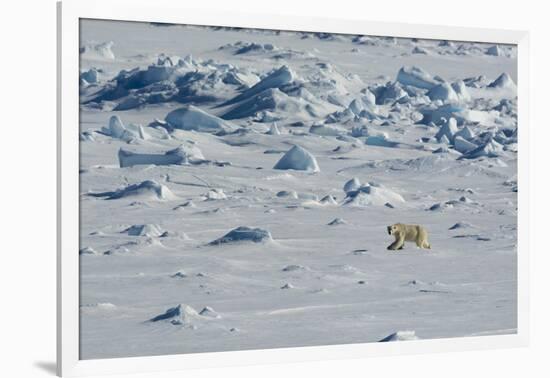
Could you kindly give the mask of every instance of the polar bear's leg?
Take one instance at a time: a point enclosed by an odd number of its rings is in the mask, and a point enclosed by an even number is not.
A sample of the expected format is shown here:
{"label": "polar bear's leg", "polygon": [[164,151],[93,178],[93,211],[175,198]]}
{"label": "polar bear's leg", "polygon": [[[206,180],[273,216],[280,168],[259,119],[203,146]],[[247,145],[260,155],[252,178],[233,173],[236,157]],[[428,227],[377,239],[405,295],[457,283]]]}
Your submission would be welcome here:
{"label": "polar bear's leg", "polygon": [[404,245],[405,237],[400,235],[398,236],[397,236],[395,241],[386,249],[391,250],[403,249]]}

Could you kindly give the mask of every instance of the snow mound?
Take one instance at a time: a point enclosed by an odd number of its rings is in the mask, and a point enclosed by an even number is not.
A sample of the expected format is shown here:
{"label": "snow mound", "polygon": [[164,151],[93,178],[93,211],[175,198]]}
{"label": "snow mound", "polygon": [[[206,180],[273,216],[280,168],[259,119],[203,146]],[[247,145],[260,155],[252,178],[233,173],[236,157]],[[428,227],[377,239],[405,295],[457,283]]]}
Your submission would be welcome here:
{"label": "snow mound", "polygon": [[200,316],[195,309],[190,306],[184,304],[180,304],[175,307],[169,308],[165,312],[154,317],[149,320],[151,322],[165,321],[169,321],[175,325],[191,325],[193,321],[200,318]]}
{"label": "snow mound", "polygon": [[463,221],[456,223],[448,229],[451,230],[461,229],[468,228],[475,228],[475,226],[470,223]]}
{"label": "snow mound", "polygon": [[176,279],[186,278],[187,276],[188,275],[184,273],[186,272],[181,271],[179,271],[169,276],[172,278],[178,278]]}
{"label": "snow mound", "polygon": [[79,255],[97,255],[98,253],[97,251],[90,247],[84,247],[79,250]]}
{"label": "snow mound", "polygon": [[227,121],[206,112],[192,105],[188,105],[172,111],[166,115],[165,120],[170,126],[176,129],[213,132],[218,131],[233,131],[237,128]]}
{"label": "snow mound", "polygon": [[285,198],[298,199],[298,194],[297,192],[292,190],[292,191],[283,190],[276,193],[276,196],[280,198]]}
{"label": "snow mound", "polygon": [[385,206],[389,203],[393,206],[400,203],[405,203],[404,198],[399,194],[387,188],[381,186],[377,184],[370,183],[364,185],[357,190],[348,192],[344,201],[344,205],[356,207],[364,207],[373,205],[376,206]]}
{"label": "snow mound", "polygon": [[506,73],[502,73],[499,77],[489,84],[488,87],[493,88],[505,88],[516,89],[516,85],[510,76]]}
{"label": "snow mound", "polygon": [[390,148],[398,146],[399,143],[392,141],[387,138],[389,138],[387,134],[383,132],[377,134],[368,136],[365,142],[366,145],[382,147],[390,147]]}
{"label": "snow mound", "polygon": [[320,170],[316,158],[309,152],[303,148],[296,145],[287,151],[274,167],[274,169],[283,170],[298,170],[314,172],[319,172]]}
{"label": "snow mound", "polygon": [[217,319],[221,318],[221,315],[220,315],[212,308],[208,306],[206,306],[200,311],[199,315],[210,318]]}
{"label": "snow mound", "polygon": [[361,184],[358,178],[354,177],[346,182],[343,188],[344,192],[349,193],[347,192],[359,190],[358,189],[361,187]]}
{"label": "snow mound", "polygon": [[81,58],[93,60],[114,60],[115,56],[112,50],[114,43],[115,42],[110,41],[106,42],[100,43],[91,42],[84,44],[79,50]]}
{"label": "snow mound", "polygon": [[288,265],[283,268],[282,271],[285,272],[290,272],[307,270],[307,267],[301,265],[297,265],[293,264],[292,265]]}
{"label": "snow mound", "polygon": [[177,198],[167,187],[152,180],[147,180],[137,184],[132,184],[112,192],[90,193],[88,194],[95,197],[104,197],[108,200],[111,200],[125,198],[139,198],[153,200],[171,200]]}
{"label": "snow mound", "polygon": [[398,331],[396,332],[391,334],[380,340],[379,342],[384,342],[403,341],[417,340],[419,339],[416,335],[415,331]]}
{"label": "snow mound", "polygon": [[216,188],[209,190],[209,191],[206,195],[206,200],[208,201],[219,200],[223,200],[227,199],[227,196],[222,189],[217,189]]}
{"label": "snow mound", "polygon": [[286,84],[291,83],[294,79],[295,75],[292,71],[288,66],[285,65],[272,72],[253,86],[227,102],[222,105],[229,105],[237,103],[250,98],[255,95],[268,89],[274,88],[278,88]]}
{"label": "snow mound", "polygon": [[105,313],[109,313],[116,310],[117,306],[109,302],[98,302],[100,303],[96,303],[84,304],[79,306],[81,312],[92,314]]}
{"label": "snow mound", "polygon": [[141,125],[135,125],[131,124],[126,127],[118,115],[114,115],[109,119],[109,123],[107,127],[103,127],[101,131],[105,134],[110,136],[114,138],[120,139],[124,141],[129,142],[136,139],[140,139],[144,140],[149,139],[149,136]]}
{"label": "snow mound", "polygon": [[178,205],[177,206],[172,209],[174,210],[182,210],[186,208],[195,208],[196,206],[193,201],[189,200],[182,204]]}
{"label": "snow mound", "polygon": [[430,74],[418,67],[413,66],[411,67],[402,67],[399,71],[397,77],[397,82],[406,85],[423,89],[427,89],[429,90],[439,84]]}
{"label": "snow mound", "polygon": [[138,236],[157,237],[161,236],[164,232],[161,227],[155,224],[143,224],[139,225],[133,225],[122,232],[132,236]]}
{"label": "snow mound", "polygon": [[99,72],[96,68],[92,68],[88,70],[83,72],[79,75],[80,80],[84,82],[84,84],[94,84],[98,82],[99,80],[98,75],[99,77]]}
{"label": "snow mound", "polygon": [[200,163],[204,162],[204,157],[201,151],[193,141],[186,141],[176,149],[170,150],[162,154],[147,154],[131,152],[122,148],[118,151],[119,164],[121,168],[130,167],[137,165],[186,165]]}
{"label": "snow mound", "polygon": [[271,241],[272,239],[271,234],[266,230],[258,228],[252,228],[245,226],[241,226],[234,229],[222,237],[213,241],[208,244],[211,245],[218,245],[231,243],[244,242],[252,242],[257,243]]}
{"label": "snow mound", "polygon": [[341,218],[335,218],[335,219],[328,223],[327,225],[332,226],[338,225],[347,224],[347,222]]}
{"label": "snow mound", "polygon": [[263,53],[268,52],[272,52],[277,49],[273,44],[268,43],[264,44],[256,43],[240,43],[242,44],[237,44],[235,45],[240,47],[235,51],[234,55],[246,54],[252,52],[258,52]]}
{"label": "snow mound", "polygon": [[288,114],[305,118],[318,118],[323,114],[328,113],[326,109],[319,105],[319,101],[310,93],[306,89],[302,88],[291,96],[278,88],[270,88],[242,101],[222,115],[223,119],[230,120],[250,117],[254,117],[257,122],[271,122],[281,119],[276,114]]}
{"label": "snow mound", "polygon": [[428,55],[429,53],[430,52],[426,49],[418,46],[415,46],[412,51],[411,53],[414,54],[419,54]]}
{"label": "snow mound", "polygon": [[321,199],[320,202],[321,204],[326,205],[337,205],[336,199],[334,196],[330,195],[327,195]]}

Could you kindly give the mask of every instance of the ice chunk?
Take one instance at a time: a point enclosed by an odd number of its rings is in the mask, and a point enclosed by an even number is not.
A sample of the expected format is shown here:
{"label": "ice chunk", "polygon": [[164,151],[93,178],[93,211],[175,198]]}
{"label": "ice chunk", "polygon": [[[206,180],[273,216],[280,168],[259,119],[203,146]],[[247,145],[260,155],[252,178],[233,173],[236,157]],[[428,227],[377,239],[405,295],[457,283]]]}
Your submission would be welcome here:
{"label": "ice chunk", "polygon": [[427,94],[429,98],[433,101],[440,100],[444,102],[457,102],[459,99],[458,95],[450,84],[445,82],[437,85],[430,89]]}
{"label": "ice chunk", "polygon": [[206,195],[206,200],[212,201],[213,200],[223,200],[227,199],[227,197],[223,190],[224,189],[220,189],[214,188],[210,190],[209,191]]}
{"label": "ice chunk", "polygon": [[358,178],[354,177],[346,182],[343,188],[344,192],[349,193],[347,192],[358,190],[361,186],[361,184]]}
{"label": "ice chunk", "polygon": [[276,123],[274,122],[271,126],[269,131],[265,134],[272,135],[279,135],[281,134],[279,129]]}
{"label": "ice chunk", "polygon": [[81,73],[80,75],[80,79],[85,81],[85,82],[90,84],[94,84],[98,82],[98,70],[94,68],[92,68],[87,71]]}
{"label": "ice chunk", "polygon": [[466,87],[466,86],[463,80],[456,82],[451,84],[452,88],[455,92],[457,94],[458,100],[463,101],[468,101],[472,98]]}
{"label": "ice chunk", "polygon": [[498,78],[488,85],[488,87],[493,88],[508,88],[515,89],[516,85],[510,76],[506,73],[502,73]]}
{"label": "ice chunk", "polygon": [[497,45],[493,45],[486,50],[486,54],[488,55],[495,56],[503,56],[504,54],[501,48]]}
{"label": "ice chunk", "polygon": [[441,141],[444,136],[446,137],[448,141],[452,142],[454,139],[455,134],[458,132],[457,123],[456,119],[452,117],[450,119],[441,126],[438,132],[435,137],[439,141]]}
{"label": "ice chunk", "polygon": [[465,153],[474,149],[478,147],[479,146],[467,140],[461,136],[455,136],[454,140],[454,144],[455,150],[456,150],[462,153]]}
{"label": "ice chunk", "polygon": [[461,158],[472,159],[483,157],[497,157],[503,150],[503,146],[497,142],[491,137],[486,143],[464,154]]}
{"label": "ice chunk", "polygon": [[135,125],[131,124],[126,127],[118,115],[114,115],[109,119],[109,123],[107,127],[103,127],[101,131],[105,134],[110,136],[114,138],[120,139],[124,141],[129,142],[136,139],[140,139],[145,140],[150,138],[149,134],[145,131],[141,125]]}
{"label": "ice chunk", "polygon": [[459,137],[459,136],[469,141],[475,137],[475,134],[472,129],[468,126],[465,126],[455,134],[455,138]]}

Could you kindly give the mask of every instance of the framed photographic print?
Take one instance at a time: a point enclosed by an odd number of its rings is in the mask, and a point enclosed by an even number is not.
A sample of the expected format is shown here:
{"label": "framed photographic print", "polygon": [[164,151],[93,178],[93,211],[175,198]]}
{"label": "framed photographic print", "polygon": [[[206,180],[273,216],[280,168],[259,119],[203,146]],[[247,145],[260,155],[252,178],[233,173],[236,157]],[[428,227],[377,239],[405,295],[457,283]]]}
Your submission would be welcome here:
{"label": "framed photographic print", "polygon": [[527,297],[528,75],[528,37],[526,32],[395,24],[191,10],[173,1],[118,1],[65,1],[59,5],[59,123],[58,374],[66,376],[89,374],[141,372],[206,367],[518,346],[527,344]]}

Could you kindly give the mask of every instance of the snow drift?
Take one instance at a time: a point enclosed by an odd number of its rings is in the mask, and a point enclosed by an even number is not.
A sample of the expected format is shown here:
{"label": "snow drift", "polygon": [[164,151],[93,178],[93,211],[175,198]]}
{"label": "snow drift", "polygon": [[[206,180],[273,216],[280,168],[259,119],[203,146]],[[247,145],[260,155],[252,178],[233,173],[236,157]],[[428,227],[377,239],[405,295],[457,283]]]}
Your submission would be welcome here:
{"label": "snow drift", "polygon": [[384,342],[403,341],[417,340],[419,339],[416,335],[415,331],[398,331],[396,332],[391,334],[380,340],[380,342]]}
{"label": "snow drift", "polygon": [[224,130],[225,131],[232,131],[236,129],[236,127],[230,123],[222,119],[208,113],[192,105],[188,105],[172,111],[165,116],[165,120],[173,129],[204,131],[208,131],[212,132]]}
{"label": "snow drift", "polygon": [[93,60],[114,60],[115,56],[112,50],[114,43],[115,42],[110,41],[101,43],[91,42],[86,43],[81,46],[79,51],[82,58]]}
{"label": "snow drift", "polygon": [[234,229],[222,237],[215,240],[209,243],[209,245],[217,245],[234,243],[241,242],[251,242],[258,243],[270,241],[272,240],[271,234],[266,230],[258,228],[252,228],[245,226],[241,226]]}
{"label": "snow drift", "polygon": [[410,86],[430,90],[440,83],[432,77],[429,73],[420,68],[412,66],[413,67],[402,67],[399,71],[397,77],[397,82],[401,83],[401,84]]}
{"label": "snow drift", "polygon": [[154,322],[167,321],[174,325],[193,326],[194,323],[203,319],[202,315],[197,312],[194,308],[188,305],[180,304],[176,306],[168,309],[163,313],[156,316],[150,319],[149,318],[149,322]]}
{"label": "snow drift", "polygon": [[132,184],[117,190],[108,192],[92,193],[87,194],[94,197],[101,197],[110,200],[125,198],[139,198],[149,200],[169,200],[177,198],[167,187],[152,180],[147,180],[137,184]]}
{"label": "snow drift", "polygon": [[155,224],[142,224],[138,225],[133,225],[122,232],[132,236],[138,236],[157,237],[161,236],[164,232],[161,227]]}
{"label": "snow drift", "polygon": [[126,167],[131,167],[137,165],[184,165],[201,163],[205,161],[204,157],[199,149],[193,141],[185,141],[182,145],[175,149],[167,151],[163,154],[155,154],[137,153],[126,150],[122,148],[118,151],[119,164],[121,168]]}
{"label": "snow drift", "polygon": [[405,203],[404,198],[399,194],[378,184],[369,183],[362,186],[357,190],[348,192],[343,205],[358,207],[375,206],[383,206],[388,204],[392,205]]}

